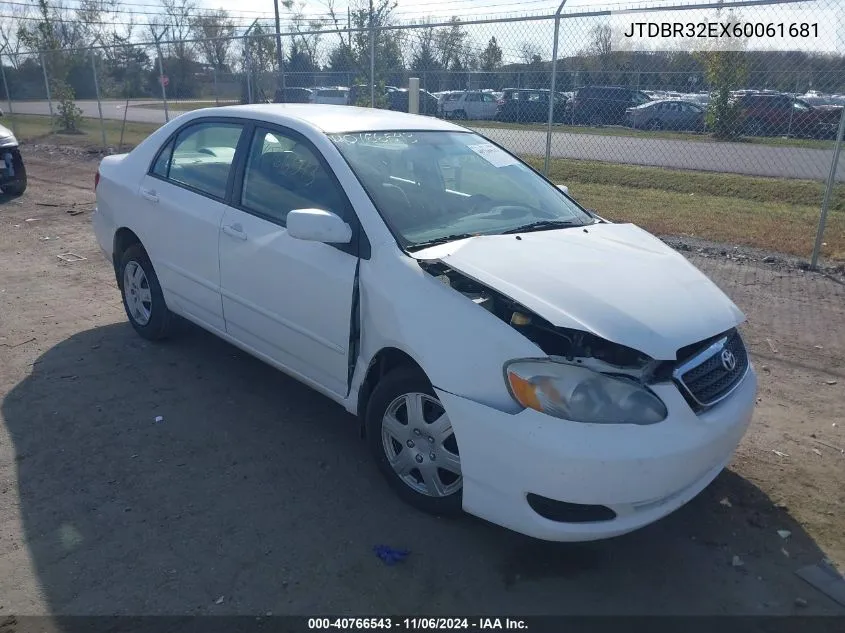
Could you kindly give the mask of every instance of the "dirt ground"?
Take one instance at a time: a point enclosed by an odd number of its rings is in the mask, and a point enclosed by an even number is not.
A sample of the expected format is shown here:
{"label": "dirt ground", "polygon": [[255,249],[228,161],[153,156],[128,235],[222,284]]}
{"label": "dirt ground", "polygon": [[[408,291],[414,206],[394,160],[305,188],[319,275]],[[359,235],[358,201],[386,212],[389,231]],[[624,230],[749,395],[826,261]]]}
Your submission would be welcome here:
{"label": "dirt ground", "polygon": [[[439,520],[419,513],[397,501],[370,462],[353,419],[329,400],[196,328],[187,327],[180,338],[159,346],[143,342],[127,324],[110,266],[101,258],[90,228],[95,158],[44,149],[27,153],[31,187],[21,199],[0,199],[0,614],[313,614],[317,613],[638,614],[845,614],[845,610],[794,575],[797,569],[827,557],[845,566],[845,337],[845,287],[840,280],[810,272],[691,250],[685,253],[730,294],[750,318],[745,331],[762,383],[754,421],[731,466],[701,495],[672,516],[631,535],[589,545],[536,542],[475,519]],[[387,567],[372,552],[378,543],[412,550],[403,564]],[[69,252],[87,258],[70,264],[57,256]]]}

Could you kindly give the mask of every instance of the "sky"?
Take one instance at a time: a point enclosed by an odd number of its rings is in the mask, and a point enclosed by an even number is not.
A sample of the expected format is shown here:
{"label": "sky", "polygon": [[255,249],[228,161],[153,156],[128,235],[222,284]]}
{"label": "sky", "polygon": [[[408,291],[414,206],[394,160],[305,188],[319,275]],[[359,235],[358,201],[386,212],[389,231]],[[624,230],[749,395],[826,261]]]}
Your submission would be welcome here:
{"label": "sky", "polygon": [[[780,5],[741,9],[742,18],[753,22],[784,23],[815,21],[820,24],[820,37],[812,40],[778,42],[781,48],[845,53],[845,2],[841,0],[814,0],[797,5]],[[395,18],[402,22],[445,21],[454,15],[467,20],[489,17],[500,18],[511,16],[552,15],[560,0],[398,0]],[[561,21],[559,56],[577,53],[590,43],[589,30],[599,24],[609,24],[617,33],[628,29],[632,21],[654,22],[679,20],[696,22],[715,18],[715,11],[690,10],[686,11],[629,14],[607,17],[584,17]],[[546,60],[552,55],[553,21],[516,22],[468,27],[475,48],[483,49],[490,37],[495,36],[503,50],[505,63],[520,61],[523,43],[530,43]],[[649,2],[612,0],[568,0],[563,13],[609,9],[613,10],[683,4],[695,5],[709,0],[653,0]],[[228,10],[240,17],[245,25],[259,17],[273,18],[273,0],[238,0],[239,11],[232,9],[229,2]],[[328,20],[327,0],[300,0],[303,13]],[[343,17],[351,0],[335,0],[335,10]],[[221,6],[220,0],[199,0],[202,6],[213,8]],[[760,40],[750,48],[775,47],[771,41]],[[653,41],[641,42],[639,48],[657,46]],[[414,33],[410,32],[409,41],[414,42]]]}
{"label": "sky", "polygon": [[[467,20],[553,14],[560,0],[399,0],[393,18],[401,23],[442,22],[454,16]],[[799,5],[775,4],[766,7],[740,9],[741,17],[749,21],[783,23],[814,21],[820,24],[820,37],[813,40],[791,41],[788,47],[793,50],[845,52],[845,0],[808,0]],[[521,62],[526,45],[546,60],[551,57],[553,40],[554,23],[551,19],[540,21],[514,21],[467,26],[471,49],[478,52],[484,49],[491,37],[495,37],[503,51],[503,63]],[[560,21],[559,56],[564,57],[585,50],[591,43],[591,31],[595,26],[606,24],[617,34],[630,29],[631,22],[702,21],[715,19],[714,10],[698,10],[685,11],[615,14],[610,16],[574,17]],[[251,22],[259,17],[272,29],[273,0],[194,0],[203,9],[226,8],[238,24],[238,33],[243,33]],[[563,16],[576,12],[654,7],[682,4],[695,5],[709,0],[567,0]],[[122,11],[137,12],[137,20],[142,21],[153,12],[158,11],[159,0],[118,0]],[[328,21],[327,0],[294,0],[307,17]],[[356,0],[334,0],[336,10],[343,22],[350,2],[356,7]],[[407,30],[405,39],[409,53],[421,37],[421,31]],[[323,36],[323,54],[337,41],[335,33]],[[0,12],[11,13],[13,4],[35,0],[9,0],[8,7],[0,0]],[[655,41],[640,42],[638,49],[654,47]],[[772,42],[759,41],[749,48],[768,47]],[[60,0],[68,7],[77,6],[80,0]],[[283,32],[290,14],[282,8]],[[674,43],[675,48],[689,45]]]}

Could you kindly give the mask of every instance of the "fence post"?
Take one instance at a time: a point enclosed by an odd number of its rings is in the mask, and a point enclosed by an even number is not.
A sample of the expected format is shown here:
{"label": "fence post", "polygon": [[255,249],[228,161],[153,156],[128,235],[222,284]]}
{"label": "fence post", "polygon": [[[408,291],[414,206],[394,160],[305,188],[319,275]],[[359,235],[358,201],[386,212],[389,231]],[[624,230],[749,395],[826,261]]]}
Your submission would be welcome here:
{"label": "fence post", "polygon": [[544,165],[544,175],[548,177],[549,173],[553,119],[554,115],[558,46],[558,41],[561,12],[567,0],[562,0],[555,14],[555,23],[551,70],[552,74],[550,83],[549,104]]}
{"label": "fence post", "polygon": [[250,56],[249,49],[249,41],[247,37],[244,40],[245,68],[246,77],[247,99],[248,104],[252,104],[251,70]]}
{"label": "fence post", "polygon": [[218,88],[217,73],[217,69],[215,65],[213,68],[213,80],[215,100],[215,105],[219,107],[219,97]]}
{"label": "fence post", "polygon": [[826,185],[821,211],[817,233],[811,260],[811,267],[815,269],[817,266],[830,203],[835,183],[839,157],[843,141],[843,133],[845,133],[845,108],[843,108],[840,118],[831,164],[830,173]]}
{"label": "fence post", "polygon": [[370,107],[375,108],[375,32],[373,18],[372,0],[370,1],[370,40],[369,44],[370,52],[370,67],[369,71],[370,77]]}
{"label": "fence post", "polygon": [[107,147],[107,142],[103,116],[101,99],[99,90],[99,86],[95,58],[95,49],[91,48],[91,61],[95,92],[97,100],[98,109],[101,131],[103,146],[104,151]]}
{"label": "fence post", "polygon": [[409,80],[408,96],[409,100],[409,113],[419,114],[419,95],[420,82],[419,78],[411,77]]}
{"label": "fence post", "polygon": [[43,74],[50,117],[51,130],[53,126],[53,119],[54,115],[53,110],[50,90],[47,72],[46,65],[44,58],[43,52],[39,53]]}
{"label": "fence post", "polygon": [[[1,73],[5,93],[6,93],[8,105],[8,110],[10,115],[14,115],[11,97],[6,77],[5,69],[3,63],[2,56],[0,56],[0,75]],[[17,125],[14,116],[12,116],[11,123],[13,135],[14,133],[17,137]]]}

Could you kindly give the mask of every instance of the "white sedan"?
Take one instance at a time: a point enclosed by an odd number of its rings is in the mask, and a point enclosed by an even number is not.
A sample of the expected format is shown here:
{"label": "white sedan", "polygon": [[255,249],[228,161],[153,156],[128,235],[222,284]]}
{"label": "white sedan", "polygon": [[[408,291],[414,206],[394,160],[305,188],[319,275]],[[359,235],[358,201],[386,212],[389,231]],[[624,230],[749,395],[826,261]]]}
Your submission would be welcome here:
{"label": "white sedan", "polygon": [[171,333],[175,314],[188,319],[338,402],[361,420],[369,448],[392,489],[411,504],[436,514],[467,512],[537,538],[564,541],[591,540],[627,533],[667,515],[697,495],[726,466],[749,423],[755,401],[756,377],[737,327],[745,319],[739,309],[685,258],[634,225],[611,223],[597,217],[513,155],[471,131],[444,121],[383,110],[293,104],[224,107],[187,113],[166,124],[128,154],[103,158],[98,170],[93,224],[100,246],[114,267],[130,323],[143,338],[160,339]]}

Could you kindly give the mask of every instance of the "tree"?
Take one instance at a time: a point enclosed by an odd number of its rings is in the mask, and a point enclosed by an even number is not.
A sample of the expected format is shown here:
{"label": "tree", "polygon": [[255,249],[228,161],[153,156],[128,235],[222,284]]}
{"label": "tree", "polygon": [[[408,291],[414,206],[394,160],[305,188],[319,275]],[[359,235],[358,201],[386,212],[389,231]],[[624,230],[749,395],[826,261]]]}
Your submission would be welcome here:
{"label": "tree", "polygon": [[287,64],[289,71],[287,78],[287,85],[306,87],[314,84],[314,73],[320,69],[314,64],[312,59],[308,52],[303,49],[300,41],[294,39],[289,49]]}
{"label": "tree", "polygon": [[306,7],[305,2],[300,2],[295,9],[293,0],[283,0],[284,7],[291,12],[290,27],[293,33],[292,40],[297,49],[297,55],[308,57],[307,65],[314,68],[318,67],[319,49],[322,35],[321,31],[322,27],[321,21],[308,18],[305,13]]}
{"label": "tree", "polygon": [[[731,100],[731,91],[743,87],[748,77],[747,55],[744,50],[736,50],[743,43],[734,41],[730,47],[735,50],[727,50],[725,44],[718,42],[714,43],[706,50],[695,56],[704,68],[706,78],[715,94],[708,105],[705,121],[715,137],[721,139],[732,139],[740,136],[742,132],[742,114],[740,106]],[[729,14],[726,21],[734,23],[739,21],[735,15]]]}
{"label": "tree", "polygon": [[47,0],[38,0],[36,11],[37,19],[29,24],[21,24],[18,29],[17,37],[25,48],[33,52],[44,51],[43,56],[47,76],[50,82],[51,93],[59,102],[59,123],[63,131],[76,131],[80,117],[80,111],[74,103],[75,93],[73,86],[68,82],[68,77],[72,69],[81,65],[84,61],[80,52],[76,49],[85,43],[83,25],[77,21],[71,20],[67,11],[60,5],[53,5]]}
{"label": "tree", "polygon": [[231,43],[231,38],[235,35],[236,27],[235,23],[226,10],[221,9],[205,13],[194,17],[191,25],[193,34],[199,40],[198,47],[202,60],[219,71],[228,68],[228,60]]}
{"label": "tree", "polygon": [[498,44],[494,35],[489,41],[487,46],[484,51],[480,54],[479,63],[481,70],[488,72],[495,72],[501,65],[503,57],[502,49]]}
{"label": "tree", "polygon": [[611,27],[607,24],[601,24],[593,27],[590,31],[590,43],[587,51],[597,59],[599,70],[606,73],[610,68],[613,51],[612,42],[612,32]]}
{"label": "tree", "polygon": [[460,18],[454,16],[450,19],[449,26],[438,29],[435,35],[434,45],[441,67],[445,70],[450,70],[458,59],[468,35],[461,24]]}
{"label": "tree", "polygon": [[0,48],[7,54],[12,68],[19,69],[22,59],[18,56],[24,49],[24,43],[18,35],[20,25],[28,22],[31,14],[32,5],[21,3],[19,4],[11,4],[3,8],[3,14],[0,18]]}
{"label": "tree", "polygon": [[166,39],[170,41],[173,56],[181,61],[193,60],[193,47],[189,40],[193,30],[194,16],[198,8],[192,0],[160,0],[163,10],[163,17],[159,25],[168,27],[168,34]]}
{"label": "tree", "polygon": [[354,0],[348,11],[348,23],[356,30],[352,32],[346,31],[346,36],[340,29],[345,28],[334,9],[333,0],[329,0],[327,7],[338,32],[340,43],[339,47],[332,50],[329,56],[329,66],[332,71],[347,71],[351,69],[358,72],[357,82],[369,84],[370,64],[370,29],[375,37],[374,84],[386,84],[390,73],[401,73],[404,67],[402,48],[404,35],[402,31],[385,29],[393,23],[393,12],[397,5],[395,0]]}
{"label": "tree", "polygon": [[519,47],[519,57],[523,64],[528,65],[536,65],[542,61],[543,51],[539,45],[533,42],[524,41]]}
{"label": "tree", "polygon": [[415,37],[415,41],[412,47],[412,56],[410,62],[410,68],[416,72],[422,72],[435,70],[439,70],[442,66],[436,56],[435,49],[435,40],[437,32],[435,28],[430,26],[424,26]]}

